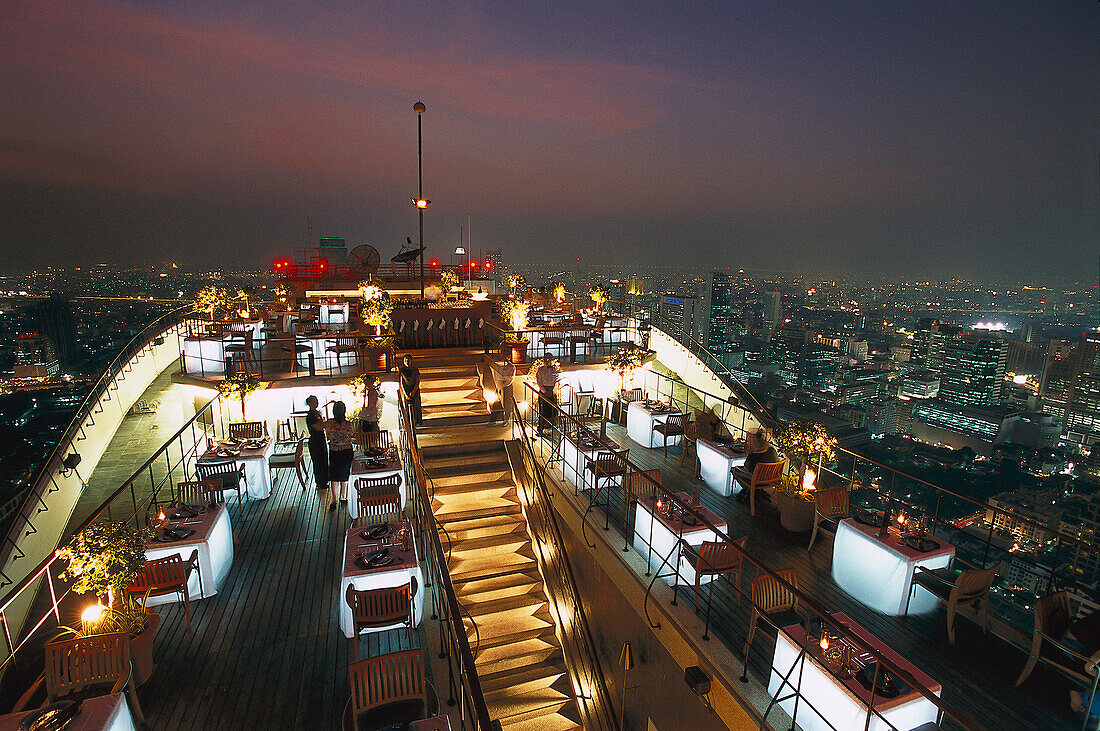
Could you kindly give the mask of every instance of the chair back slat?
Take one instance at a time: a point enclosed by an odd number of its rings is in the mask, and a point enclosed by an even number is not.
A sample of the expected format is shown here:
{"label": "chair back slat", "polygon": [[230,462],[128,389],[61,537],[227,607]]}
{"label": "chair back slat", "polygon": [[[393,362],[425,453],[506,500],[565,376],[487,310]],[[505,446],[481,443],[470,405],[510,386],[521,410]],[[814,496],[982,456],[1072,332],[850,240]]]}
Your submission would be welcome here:
{"label": "chair back slat", "polygon": [[849,500],[850,494],[846,484],[832,488],[816,489],[814,496],[817,512],[826,517],[835,517],[847,514],[849,510]]}
{"label": "chair back slat", "polygon": [[401,476],[398,474],[394,474],[383,477],[375,478],[357,478],[355,484],[355,488],[358,494],[362,496],[379,497],[390,497],[388,496],[400,497]]}
{"label": "chair back slat", "polygon": [[[797,596],[769,574],[764,574],[753,579],[751,586],[751,600],[754,606],[765,612],[774,612],[797,609]],[[797,589],[796,575],[794,569],[783,569],[775,573]]]}
{"label": "chair back slat", "polygon": [[361,713],[385,704],[408,700],[420,700],[426,703],[426,690],[421,649],[386,654],[353,663],[349,667],[352,710],[356,719]]}
{"label": "chair back slat", "polygon": [[224,493],[218,489],[215,482],[207,480],[197,480],[195,481],[182,481],[177,484],[177,501],[182,504],[197,506],[224,503]]}
{"label": "chair back slat", "polygon": [[[626,474],[625,483],[628,503],[635,502],[642,497],[656,497],[660,491],[658,487],[662,484],[661,469],[637,471],[632,470]],[[651,478],[652,482],[645,477]]]}
{"label": "chair back slat", "polygon": [[965,601],[986,595],[989,591],[995,576],[1002,563],[998,563],[988,569],[963,571],[959,576],[956,582],[956,589],[960,601]]}
{"label": "chair back slat", "polygon": [[778,482],[781,478],[786,464],[786,459],[773,463],[758,463],[755,467],[753,481],[757,486]]}
{"label": "chair back slat", "polygon": [[113,684],[130,673],[130,659],[129,636],[124,632],[119,632],[48,643],[45,652],[45,681],[48,697],[51,701],[68,694],[80,692],[90,687],[107,684]]}
{"label": "chair back slat", "polygon": [[389,448],[392,444],[392,438],[389,430],[382,430],[374,432],[362,432],[362,442],[365,449],[376,449],[383,450]]}
{"label": "chair back slat", "polygon": [[396,523],[402,518],[402,509],[399,494],[368,495],[361,492],[357,499],[358,514],[360,522],[365,524],[382,523]]}
{"label": "chair back slat", "polygon": [[409,621],[415,585],[406,584],[401,586],[362,590],[358,590],[352,585],[348,586],[345,596],[345,600],[352,612],[353,621],[356,631],[362,628],[375,627],[383,627],[404,621]]}
{"label": "chair back slat", "polygon": [[729,573],[740,569],[743,562],[744,554],[735,547],[734,543],[743,549],[747,543],[748,535],[731,543],[723,541],[719,542],[704,541],[700,546],[697,572],[701,574],[718,574]]}
{"label": "chair back slat", "polygon": [[266,427],[266,423],[261,421],[248,422],[230,423],[228,427],[228,434],[231,439],[257,439],[265,437]]}
{"label": "chair back slat", "polygon": [[223,490],[235,489],[243,471],[243,464],[239,466],[235,460],[225,462],[199,462],[196,466],[196,471],[201,480],[206,481],[220,482]]}

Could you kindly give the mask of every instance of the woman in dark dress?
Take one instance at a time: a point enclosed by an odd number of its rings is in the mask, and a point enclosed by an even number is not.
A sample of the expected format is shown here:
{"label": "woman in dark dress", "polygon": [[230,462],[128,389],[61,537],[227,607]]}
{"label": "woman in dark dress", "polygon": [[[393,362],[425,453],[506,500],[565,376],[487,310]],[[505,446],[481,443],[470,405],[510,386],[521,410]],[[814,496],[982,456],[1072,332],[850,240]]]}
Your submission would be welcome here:
{"label": "woman in dark dress", "polygon": [[328,454],[323,426],[324,418],[318,409],[318,398],[311,395],[305,400],[309,410],[306,415],[306,425],[308,433],[308,447],[311,459],[317,490],[323,490],[327,488],[329,479]]}
{"label": "woman in dark dress", "polygon": [[335,510],[339,502],[347,503],[347,490],[353,456],[354,442],[357,436],[355,426],[346,419],[346,404],[338,400],[333,406],[333,418],[323,423],[329,446],[329,478],[333,485],[332,502],[329,509]]}
{"label": "woman in dark dress", "polygon": [[415,426],[420,426],[423,420],[422,413],[420,382],[420,373],[418,368],[412,364],[412,357],[406,353],[402,359],[402,364],[398,369],[400,377],[400,386],[405,399],[412,407]]}

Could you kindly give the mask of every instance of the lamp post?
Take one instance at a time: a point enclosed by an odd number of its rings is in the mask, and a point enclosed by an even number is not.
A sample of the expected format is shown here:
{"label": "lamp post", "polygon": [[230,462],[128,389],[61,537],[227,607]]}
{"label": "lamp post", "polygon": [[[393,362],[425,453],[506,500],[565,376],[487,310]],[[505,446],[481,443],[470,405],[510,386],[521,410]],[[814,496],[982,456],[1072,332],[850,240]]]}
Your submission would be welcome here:
{"label": "lamp post", "polygon": [[413,108],[417,115],[418,161],[418,196],[413,202],[418,211],[419,227],[420,271],[420,280],[421,300],[425,298],[424,245],[424,211],[430,202],[423,196],[422,163],[422,114],[426,111],[426,107],[420,100],[414,103]]}

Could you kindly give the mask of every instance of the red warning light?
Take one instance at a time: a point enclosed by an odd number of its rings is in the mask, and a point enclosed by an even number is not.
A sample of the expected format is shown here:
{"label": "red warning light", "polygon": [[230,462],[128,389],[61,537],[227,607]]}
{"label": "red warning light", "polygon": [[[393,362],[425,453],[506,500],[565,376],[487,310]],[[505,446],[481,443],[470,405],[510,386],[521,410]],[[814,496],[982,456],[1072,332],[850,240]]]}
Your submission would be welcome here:
{"label": "red warning light", "polygon": [[439,267],[440,263],[438,259],[431,259],[429,262],[429,267],[434,269]]}
{"label": "red warning light", "polygon": [[487,271],[491,271],[493,266],[491,260],[486,260],[484,266],[485,270]]}

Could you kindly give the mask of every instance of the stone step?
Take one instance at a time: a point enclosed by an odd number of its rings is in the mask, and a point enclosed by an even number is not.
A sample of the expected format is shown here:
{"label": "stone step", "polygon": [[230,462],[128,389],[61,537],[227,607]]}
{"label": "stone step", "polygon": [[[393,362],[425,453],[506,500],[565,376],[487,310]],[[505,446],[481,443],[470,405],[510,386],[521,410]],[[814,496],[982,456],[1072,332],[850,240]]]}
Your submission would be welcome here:
{"label": "stone step", "polygon": [[485,603],[516,596],[529,595],[533,592],[542,592],[542,583],[540,577],[534,577],[522,572],[518,574],[522,579],[508,583],[495,583],[509,577],[496,577],[487,580],[475,579],[463,583],[462,588],[455,587],[456,595],[463,606],[473,611],[473,607]]}
{"label": "stone step", "polygon": [[481,551],[497,553],[501,546],[516,545],[530,541],[529,537],[521,521],[514,530],[502,531],[487,536],[459,541],[455,540],[452,545],[452,556],[464,558],[469,558],[471,553]]}
{"label": "stone step", "polygon": [[461,389],[452,389],[428,392],[422,393],[422,408],[426,411],[430,408],[438,408],[442,406],[464,406],[482,404],[486,403],[479,388],[468,389],[463,388]]}
{"label": "stone step", "polygon": [[482,413],[467,412],[463,413],[452,413],[444,412],[434,415],[424,414],[424,420],[421,428],[432,429],[479,424],[488,424],[491,420],[491,414],[482,406]]}
{"label": "stone step", "polygon": [[435,444],[422,447],[420,451],[422,458],[426,467],[430,467],[436,458],[443,458],[458,457],[498,451],[503,453],[504,443],[502,439],[490,439],[478,440],[474,438],[480,430],[473,430],[468,439],[461,442],[457,440],[447,444]]}
{"label": "stone step", "polygon": [[[564,702],[572,700],[571,691],[566,690],[571,684],[568,678],[560,675],[540,678],[493,691],[484,695],[492,718],[501,720],[503,726],[508,727],[505,719],[529,712],[548,709]],[[562,687],[554,687],[561,680],[565,681]]]}
{"label": "stone step", "polygon": [[464,520],[450,521],[444,524],[451,538],[455,542],[483,537],[501,532],[506,532],[514,530],[525,530],[525,523],[522,514],[504,514],[485,517],[479,516]]}
{"label": "stone step", "polygon": [[502,723],[503,728],[509,731],[568,731],[582,728],[578,720],[579,716],[574,700],[569,700],[519,714],[515,714]]}
{"label": "stone step", "polygon": [[428,476],[435,480],[444,477],[475,474],[484,471],[510,471],[510,463],[504,450],[473,454],[439,457],[424,460],[424,465]]}
{"label": "stone step", "polygon": [[461,474],[449,476],[442,476],[430,475],[435,488],[435,496],[477,492],[483,490],[495,495],[499,489],[514,485],[511,473],[500,470],[494,470],[480,474]]}
{"label": "stone step", "polygon": [[460,523],[470,519],[489,518],[500,516],[519,516],[522,520],[522,512],[518,502],[511,502],[507,504],[496,505],[490,508],[471,508],[465,505],[460,509],[453,509],[449,511],[441,511],[441,506],[433,506],[437,520],[445,526],[448,531],[452,531],[452,524]]}
{"label": "stone step", "polygon": [[537,570],[537,565],[528,545],[520,550],[511,553],[488,555],[476,558],[454,560],[454,552],[452,548],[452,560],[449,571],[453,580],[467,580],[480,577],[494,576],[506,571],[520,571]]}
{"label": "stone step", "polygon": [[483,691],[487,695],[493,692],[525,685],[533,687],[540,687],[538,683],[543,683],[543,687],[550,686],[559,678],[566,673],[564,665],[551,660],[531,664],[521,669],[503,673],[498,673],[486,676],[478,672]]}
{"label": "stone step", "polygon": [[547,599],[543,596],[539,585],[536,592],[499,598],[489,601],[468,603],[463,605],[464,609],[480,624],[483,617],[488,618],[492,615],[514,612],[519,609],[522,615],[523,610],[530,609],[532,614],[547,603]]}
{"label": "stone step", "polygon": [[479,654],[492,648],[505,647],[533,639],[540,639],[548,643],[557,644],[557,640],[552,624],[524,628],[508,633],[504,633],[490,637],[482,633]]}
{"label": "stone step", "polygon": [[[486,614],[475,618],[482,647],[487,642],[492,642],[501,636],[510,635],[527,630],[539,629],[547,631],[548,635],[538,635],[545,637],[554,637],[554,624],[544,601],[540,604],[511,610],[511,611]],[[473,634],[471,625],[470,630],[471,639]]]}

